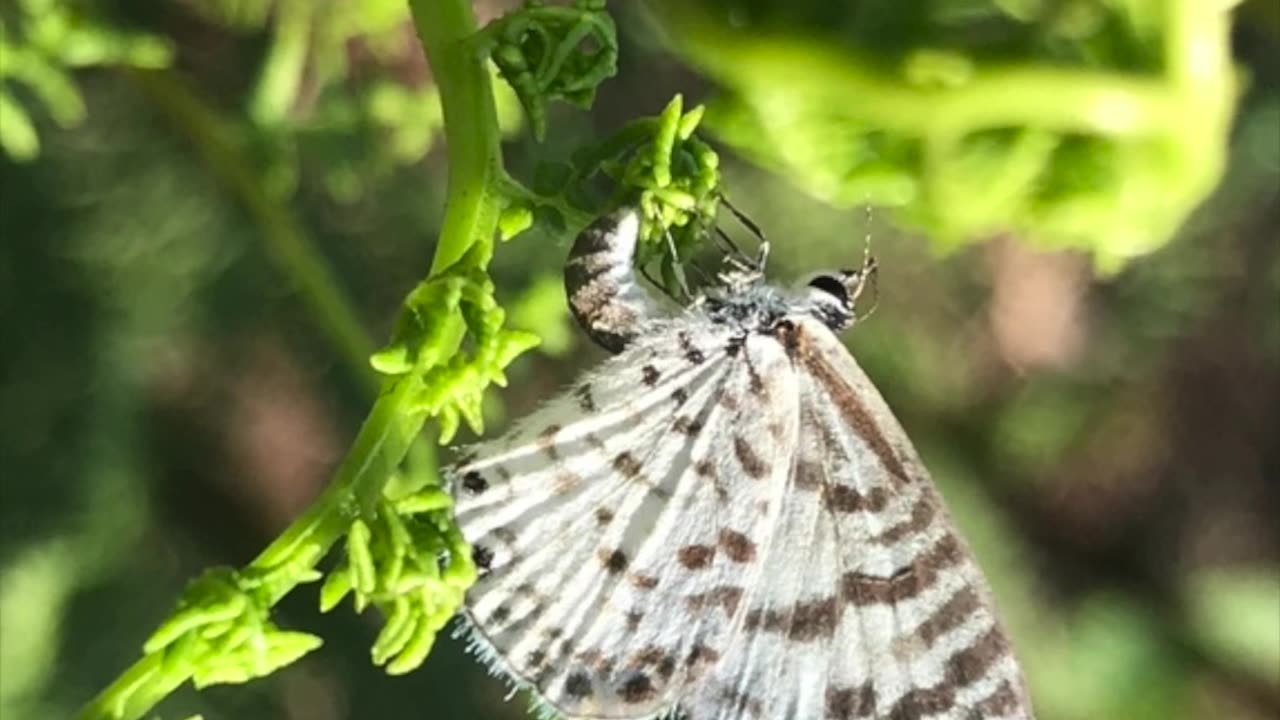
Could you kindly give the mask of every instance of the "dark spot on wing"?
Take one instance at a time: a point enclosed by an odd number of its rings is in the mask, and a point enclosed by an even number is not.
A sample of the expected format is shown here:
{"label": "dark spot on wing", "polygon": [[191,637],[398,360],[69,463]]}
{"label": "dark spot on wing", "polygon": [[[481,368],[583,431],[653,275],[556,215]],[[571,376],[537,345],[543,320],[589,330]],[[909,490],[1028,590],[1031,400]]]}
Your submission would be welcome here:
{"label": "dark spot on wing", "polygon": [[860,718],[869,718],[873,716],[876,702],[876,695],[873,685],[869,682],[856,688],[828,686],[825,695],[825,720],[856,720]]}
{"label": "dark spot on wing", "polygon": [[503,625],[510,619],[511,611],[507,605],[500,605],[494,609],[490,617],[490,622],[491,622],[497,625]]}
{"label": "dark spot on wing", "polygon": [[581,700],[590,697],[592,693],[592,685],[589,676],[584,672],[578,671],[569,675],[565,682],[565,691],[568,696],[577,700]]}
{"label": "dark spot on wing", "polygon": [[686,666],[691,667],[706,663],[707,664],[714,663],[719,660],[720,654],[715,650],[701,643],[695,643],[692,647],[685,661]]}
{"label": "dark spot on wing", "polygon": [[493,552],[488,548],[479,544],[475,544],[472,548],[472,559],[477,568],[484,572],[490,569],[493,559]]}
{"label": "dark spot on wing", "polygon": [[677,558],[681,565],[688,569],[701,569],[706,567],[711,564],[715,554],[715,548],[707,545],[688,545],[680,548],[677,552]]}
{"label": "dark spot on wing", "polygon": [[906,519],[892,526],[874,539],[876,543],[888,545],[896,543],[908,537],[924,531],[932,524],[937,512],[937,500],[930,494],[922,491],[913,503],[910,516]]}
{"label": "dark spot on wing", "polygon": [[640,574],[632,574],[629,578],[633,585],[641,589],[650,590],[658,586],[658,578],[653,576]]}
{"label": "dark spot on wing", "polygon": [[823,599],[797,603],[792,611],[788,637],[798,642],[806,642],[820,638],[826,638],[834,635],[840,617],[838,604],[834,596]]}
{"label": "dark spot on wing", "polygon": [[977,709],[982,717],[1003,716],[1010,715],[1021,703],[1020,697],[1008,680],[999,685],[995,691],[979,702]]}
{"label": "dark spot on wing", "polygon": [[799,339],[796,331],[796,327],[792,322],[783,320],[776,325],[773,329],[774,335],[783,345],[788,356],[794,360],[799,349]]}
{"label": "dark spot on wing", "polygon": [[719,534],[719,546],[725,550],[727,556],[734,562],[743,563],[753,561],[756,555],[756,545],[745,534],[729,529],[722,529]]}
{"label": "dark spot on wing", "polygon": [[587,412],[595,412],[597,408],[594,397],[592,387],[588,384],[584,384],[575,388],[574,393],[578,400],[580,408]]}
{"label": "dark spot on wing", "polygon": [[644,616],[644,612],[637,610],[632,610],[626,614],[625,618],[627,629],[634,632],[638,627]]}
{"label": "dark spot on wing", "polygon": [[836,598],[829,597],[816,600],[798,601],[789,608],[779,609],[770,608],[766,609],[758,608],[751,609],[744,618],[744,629],[751,631],[761,630],[767,632],[781,634],[796,642],[806,642],[821,638],[833,636],[839,622],[841,610]]}
{"label": "dark spot on wing", "polygon": [[743,588],[731,586],[718,586],[707,591],[690,595],[685,597],[686,606],[693,612],[697,612],[709,607],[721,607],[727,615],[732,616],[736,611],[744,593]]}
{"label": "dark spot on wing", "polygon": [[673,430],[679,433],[691,436],[697,435],[702,429],[702,425],[698,420],[686,417],[678,417],[673,424]]}
{"label": "dark spot on wing", "polygon": [[944,675],[946,682],[957,687],[965,687],[981,679],[986,673],[989,667],[1009,652],[1008,643],[998,627],[993,625],[986,633],[971,645],[959,651],[946,661]]}
{"label": "dark spot on wing", "polygon": [[798,460],[795,467],[795,471],[792,476],[792,484],[795,489],[808,491],[821,489],[824,485],[826,478],[825,470],[819,462],[804,460]]}
{"label": "dark spot on wing", "polygon": [[641,672],[636,672],[623,682],[619,690],[620,695],[624,702],[635,704],[645,702],[656,696],[656,691],[648,675]]}
{"label": "dark spot on wing", "polygon": [[837,483],[832,483],[824,486],[822,491],[824,503],[828,509],[838,513],[852,513],[867,510],[873,512],[880,512],[884,510],[888,501],[888,495],[882,487],[875,487],[865,495],[849,485]]}
{"label": "dark spot on wing", "polygon": [[925,646],[931,646],[937,638],[959,626],[971,617],[983,606],[975,587],[967,585],[960,589],[945,603],[934,611],[916,630],[916,635]]}
{"label": "dark spot on wing", "polygon": [[954,691],[951,687],[941,686],[928,688],[911,690],[900,698],[890,709],[887,716],[889,720],[917,720],[922,717],[942,714],[953,708],[955,703]]}
{"label": "dark spot on wing", "polygon": [[702,351],[693,345],[687,333],[682,332],[678,334],[678,341],[685,358],[691,363],[696,365],[701,364],[706,360],[705,355]]}
{"label": "dark spot on wing", "polygon": [[734,436],[734,453],[739,463],[747,475],[755,479],[764,478],[768,472],[768,468],[766,464],[755,451],[746,439],[739,435]]}
{"label": "dark spot on wing", "polygon": [[845,602],[858,606],[881,604],[894,604],[916,596],[934,584],[940,572],[956,566],[965,561],[964,551],[954,535],[946,534],[932,548],[917,558],[911,565],[901,569],[891,577],[887,578],[856,572],[847,572],[841,578],[841,596]]}
{"label": "dark spot on wing", "polygon": [[538,443],[541,450],[546,453],[549,458],[557,461],[560,457],[559,452],[555,444],[555,435],[562,429],[560,425],[552,424],[543,429],[538,437]]}
{"label": "dark spot on wing", "polygon": [[614,469],[629,478],[633,478],[640,474],[641,468],[640,464],[629,452],[623,451],[616,456],[613,460],[612,465]]}
{"label": "dark spot on wing", "polygon": [[488,481],[477,471],[469,471],[463,477],[462,485],[465,490],[474,495],[478,495],[488,489],[489,485]]}
{"label": "dark spot on wing", "polygon": [[626,554],[619,550],[608,551],[602,550],[599,553],[600,558],[605,567],[612,573],[620,573],[626,569],[628,562]]}
{"label": "dark spot on wing", "polygon": [[661,376],[658,370],[652,365],[645,365],[642,369],[642,381],[644,385],[651,387],[657,383]]}

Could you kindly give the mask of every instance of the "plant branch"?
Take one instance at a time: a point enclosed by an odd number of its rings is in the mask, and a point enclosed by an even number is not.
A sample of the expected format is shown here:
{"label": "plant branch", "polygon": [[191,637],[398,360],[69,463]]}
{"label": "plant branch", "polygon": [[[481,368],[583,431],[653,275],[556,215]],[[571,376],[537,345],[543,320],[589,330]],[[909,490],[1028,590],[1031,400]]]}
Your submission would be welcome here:
{"label": "plant branch", "polygon": [[492,243],[503,202],[497,182],[503,177],[500,136],[490,75],[483,58],[468,42],[476,32],[476,23],[468,0],[410,0],[409,4],[417,30],[440,93],[449,158],[446,206],[438,244],[431,268],[433,277],[456,262],[476,243]]}
{"label": "plant branch", "polygon": [[[231,574],[231,601],[248,602],[264,612],[300,584],[318,579],[314,566],[358,521],[372,516],[388,480],[393,476],[432,413],[439,412],[442,399],[466,377],[471,384],[482,384],[531,341],[514,334],[490,336],[485,365],[478,369],[440,364],[457,353],[462,319],[456,315],[458,301],[480,303],[471,313],[484,312],[483,290],[460,278],[446,279],[443,285],[424,284],[411,294],[404,328],[427,322],[427,331],[448,339],[425,342],[414,354],[412,370],[386,377],[379,396],[327,490],[244,570]],[[480,57],[468,51],[465,41],[476,29],[470,6],[463,0],[412,0],[411,5],[419,33],[441,92],[449,156],[449,182],[444,223],[432,268],[432,278],[467,257],[469,265],[482,266],[490,256],[503,200],[498,182],[502,175],[498,125],[488,73]],[[311,302],[339,320],[327,328],[348,354],[364,362],[370,347],[344,300],[287,211],[261,190],[258,177],[234,154],[217,151],[234,147],[223,128],[169,75],[135,75],[140,85],[176,117],[193,136],[216,174],[238,189],[253,214],[262,223],[274,252],[295,272]],[[190,649],[206,617],[224,609],[196,599],[190,607],[183,604],[147,644],[147,654],[82,710],[81,719],[135,720],[192,676],[201,681]],[[206,672],[206,682],[243,681],[291,661],[315,643],[285,658],[266,658],[267,670],[227,675]],[[453,321],[442,304],[439,317],[422,316],[438,309],[413,305],[415,296],[434,304],[434,298],[452,298]],[[445,581],[457,585],[470,564],[457,557]]]}

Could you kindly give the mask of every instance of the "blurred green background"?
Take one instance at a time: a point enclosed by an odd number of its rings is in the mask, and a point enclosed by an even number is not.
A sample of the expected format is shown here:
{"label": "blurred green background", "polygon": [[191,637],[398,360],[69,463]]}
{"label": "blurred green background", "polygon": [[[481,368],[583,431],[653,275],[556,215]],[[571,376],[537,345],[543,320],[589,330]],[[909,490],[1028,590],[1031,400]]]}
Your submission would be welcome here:
{"label": "blurred green background", "polygon": [[[67,718],[130,663],[191,578],[212,564],[244,565],[318,494],[370,405],[370,376],[362,356],[387,336],[401,297],[427,272],[440,219],[446,171],[433,81],[401,2],[324,3],[254,0],[83,3],[25,0],[0,5],[0,604],[0,719]],[[790,166],[787,180],[724,150],[725,188],[771,238],[776,277],[857,261],[868,233],[881,266],[878,310],[847,339],[914,439],[994,583],[1044,720],[1280,718],[1280,68],[1280,12],[1274,2],[1251,0],[1236,10],[1231,42],[1242,85],[1223,180],[1163,248],[1099,275],[1086,254],[1047,250],[1013,232],[960,248],[912,230],[930,219],[822,204]],[[377,620],[342,609],[321,617],[310,585],[279,606],[278,622],[324,636],[325,647],[263,682],[176,694],[158,709],[164,718],[334,720],[345,718],[520,718],[524,709],[452,640],[441,640],[423,670],[389,679],[368,661]],[[620,74],[602,86],[591,112],[554,107],[545,143],[529,140],[513,97],[499,95],[508,168],[519,178],[638,116],[655,114],[676,91],[696,103],[714,91],[689,58],[662,42],[661,23],[635,6],[619,5]],[[601,357],[568,323],[558,273],[569,239],[534,231],[500,247],[491,268],[514,325],[539,332],[545,344],[513,365],[509,389],[491,393],[490,432],[530,409]],[[1058,18],[1115,3],[998,3],[1053,8]],[[476,3],[482,21],[508,9],[499,2]],[[742,126],[722,123],[723,137],[743,143]],[[749,156],[776,167],[780,160],[759,146]],[[1025,47],[1000,47],[1014,63]],[[976,13],[977,0],[948,5]]]}

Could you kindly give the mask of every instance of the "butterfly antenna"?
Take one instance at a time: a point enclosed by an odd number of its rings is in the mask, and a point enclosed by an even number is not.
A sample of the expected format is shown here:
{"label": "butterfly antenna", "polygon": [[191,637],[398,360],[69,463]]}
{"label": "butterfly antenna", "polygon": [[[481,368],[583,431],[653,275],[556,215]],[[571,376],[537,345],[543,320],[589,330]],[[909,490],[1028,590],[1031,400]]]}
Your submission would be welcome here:
{"label": "butterfly antenna", "polygon": [[871,224],[872,220],[872,206],[868,200],[865,205],[866,219],[865,217],[866,227],[864,241],[863,261],[859,273],[859,281],[853,293],[853,298],[855,305],[870,284],[872,299],[870,308],[857,317],[858,321],[864,320],[872,315],[878,306],[879,299],[878,286],[878,264],[871,252],[872,238]]}
{"label": "butterfly antenna", "polygon": [[679,255],[674,238],[669,229],[664,229],[664,236],[667,243],[671,259],[671,266],[678,286],[680,291],[683,295],[686,302],[693,296],[689,286]]}

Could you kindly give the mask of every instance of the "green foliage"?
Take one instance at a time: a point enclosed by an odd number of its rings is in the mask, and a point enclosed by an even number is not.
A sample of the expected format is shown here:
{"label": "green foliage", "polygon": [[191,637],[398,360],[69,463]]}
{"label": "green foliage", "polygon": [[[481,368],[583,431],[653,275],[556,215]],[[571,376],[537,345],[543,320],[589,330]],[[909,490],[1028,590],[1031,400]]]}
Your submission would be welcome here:
{"label": "green foliage", "polygon": [[[358,518],[347,532],[346,558],[341,566],[329,573],[321,592],[321,609],[326,612],[337,606],[346,595],[353,594],[358,612],[373,603],[387,620],[372,649],[372,661],[386,667],[388,674],[403,674],[417,668],[427,657],[437,633],[459,608],[465,591],[477,578],[467,545],[450,519],[453,499],[439,487],[429,487],[396,501],[381,500],[370,522]],[[448,563],[441,568],[441,558],[448,558]]]}
{"label": "green foliage", "polygon": [[815,196],[840,207],[866,203],[898,208],[897,217],[948,248],[1008,231],[1045,246],[1090,248],[1104,268],[1162,245],[1219,179],[1237,90],[1229,58],[1227,6],[1190,0],[1166,2],[969,2],[965,0],[776,3],[753,0],[657,0],[661,19],[686,56],[725,86],[727,94],[712,107],[712,126],[740,151],[783,174]]}
{"label": "green foliage", "polygon": [[[443,124],[438,87],[422,63],[419,47],[405,40],[405,28],[411,22],[408,5],[401,0],[372,0],[356,3],[316,3],[309,0],[220,0],[196,5],[198,10],[216,22],[267,34],[267,48],[246,110],[250,123],[245,131],[269,158],[265,172],[274,191],[287,196],[297,189],[304,151],[318,152],[327,159],[321,171],[325,190],[338,202],[351,203],[363,196],[369,185],[400,168],[420,161],[442,136]],[[516,98],[502,87],[496,92],[499,126],[507,133],[520,128]]]}
{"label": "green foliage", "polygon": [[[450,183],[432,271],[407,294],[391,340],[368,360],[376,372],[378,397],[325,493],[248,567],[211,569],[188,587],[174,612],[143,646],[144,657],[83,711],[82,718],[138,718],[189,679],[198,687],[261,678],[319,646],[317,635],[278,628],[273,607],[301,584],[318,584],[320,608],[329,613],[350,596],[358,612],[373,606],[385,621],[370,651],[373,663],[396,675],[419,667],[476,576],[470,553],[451,516],[452,504],[420,442],[427,424],[447,443],[463,425],[482,433],[481,403],[490,384],[504,386],[513,359],[539,342],[552,353],[569,347],[559,277],[544,277],[506,310],[498,303],[488,268],[496,243],[538,229],[560,242],[607,208],[636,203],[644,214],[640,264],[656,264],[670,287],[714,221],[720,196],[720,158],[697,134],[705,113],[677,96],[656,116],[635,119],[603,139],[539,165],[526,185],[509,175],[501,156],[501,135],[517,126],[519,104],[539,140],[547,136],[547,107],[560,100],[586,107],[617,65],[616,28],[598,0],[551,7],[533,1],[478,30],[466,0],[411,0],[412,19],[401,0],[321,4],[300,0],[219,0],[194,6],[222,24],[263,34],[267,47],[243,113],[223,121],[174,87],[172,73],[129,75],[154,102],[186,124],[211,170],[241,194],[269,249],[298,283],[321,324],[339,325],[342,351],[363,361],[370,354],[358,320],[285,205],[297,197],[303,157],[318,157],[325,190],[340,202],[359,198],[370,179],[420,159],[444,136]],[[689,56],[730,90],[705,116],[726,139],[834,205],[872,202],[899,208],[900,216],[950,246],[996,231],[1013,230],[1044,243],[1086,246],[1114,262],[1162,242],[1215,177],[1234,92],[1222,50],[1222,12],[1141,2],[949,2],[783,3],[659,1],[673,34]],[[24,0],[19,24],[7,13],[0,80],[29,85],[57,120],[75,121],[85,112],[66,69],[107,61],[144,66],[169,62],[165,53],[93,49],[94,27],[57,0]],[[1009,408],[1003,466],[1034,469],[1059,457],[1094,416],[1074,388],[1054,386],[1026,394]],[[1173,674],[1157,662],[1153,635],[1122,606],[1080,616],[1088,646],[1080,664],[1099,667],[1094,654],[1117,663],[1090,676],[1090,682]],[[36,148],[34,125],[5,85],[0,86],[0,142],[15,156]],[[1203,596],[1206,613],[1225,607],[1258,616],[1270,594],[1241,594],[1235,586]],[[932,337],[908,353],[895,337],[893,361],[932,368],[951,360]],[[413,21],[430,62],[430,73],[403,32]],[[1117,626],[1131,629],[1120,653],[1107,644]],[[246,147],[265,155],[264,167],[245,168]],[[1209,51],[1194,68],[1186,63],[1194,43]],[[1221,628],[1214,641],[1234,648],[1241,640]],[[1113,707],[1089,706],[1085,716],[1119,716]],[[497,71],[515,90],[492,87]]]}
{"label": "green foliage", "polygon": [[[479,243],[461,262],[441,276],[426,280],[410,293],[390,345],[373,356],[372,363],[376,370],[394,377],[416,372],[422,376],[422,389],[412,400],[413,410],[438,420],[440,427],[440,442],[447,443],[453,438],[461,419],[477,434],[483,432],[481,403],[483,392],[491,382],[505,387],[504,368],[519,354],[537,344],[537,337],[532,334],[503,328],[505,313],[493,298],[493,285],[477,261],[487,253],[483,248],[489,243]],[[463,350],[463,339],[470,339],[470,353]]]}
{"label": "green foliage", "polygon": [[[579,148],[568,163],[546,163],[540,166],[530,189],[508,178],[508,191],[515,199],[510,209],[513,226],[526,227],[537,221],[551,232],[561,233],[570,225],[581,227],[602,212],[625,203],[641,208],[641,244],[638,261],[642,266],[657,261],[665,279],[671,281],[681,262],[705,239],[708,229],[714,224],[720,196],[719,156],[710,146],[694,134],[705,111],[700,105],[684,113],[682,96],[676,95],[658,116],[635,119],[601,141]],[[592,196],[588,186],[600,176],[607,178],[614,192],[601,202]]]}
{"label": "green foliage", "polygon": [[504,78],[514,90],[524,108],[536,138],[543,139],[546,133],[546,108],[550,101],[562,100],[586,109],[591,105],[598,85],[616,73],[617,48],[616,29],[612,19],[604,10],[604,0],[575,0],[570,6],[547,6],[538,0],[527,0],[523,7],[489,24],[476,38],[478,50],[490,56]]}
{"label": "green foliage", "polygon": [[1236,669],[1264,678],[1274,678],[1280,668],[1280,621],[1275,610],[1280,607],[1280,573],[1260,566],[1197,571],[1190,580],[1187,590],[1188,602],[1197,630],[1204,638],[1206,646]]}
{"label": "green foliage", "polygon": [[563,356],[573,348],[575,339],[574,330],[567,311],[562,274],[557,272],[543,275],[532,282],[518,298],[508,303],[508,316],[511,325],[530,331],[541,339],[539,349],[541,353],[553,356]]}
{"label": "green foliage", "polygon": [[[330,611],[351,594],[358,610],[374,605],[387,619],[372,649],[372,660],[392,674],[408,673],[424,662],[440,629],[457,610],[476,573],[465,542],[452,519],[450,499],[433,476],[399,470],[426,421],[436,421],[439,440],[448,443],[464,421],[475,434],[483,432],[481,401],[489,385],[506,385],[505,369],[519,354],[539,343],[536,335],[506,327],[506,312],[497,304],[487,268],[497,237],[512,237],[534,224],[534,202],[580,216],[561,195],[537,196],[500,170],[499,119],[482,58],[461,42],[469,37],[469,8],[424,2],[415,6],[427,55],[433,59],[441,103],[455,103],[458,114],[444,130],[468,139],[451,144],[452,170],[461,170],[450,183],[446,218],[433,272],[408,294],[389,345],[372,355],[370,363],[384,377],[379,398],[325,494],[245,570],[214,569],[190,586],[173,614],[144,646],[144,657],[85,709],[81,718],[135,718],[190,677],[196,686],[244,682],[270,673],[319,646],[319,637],[277,629],[269,618],[272,606],[299,585],[322,579],[320,609]],[[641,198],[650,237],[683,232],[690,242],[713,217],[719,175],[717,155],[693,136],[702,109],[683,114],[678,96],[659,117],[633,123],[607,144],[585,155],[591,162],[559,180],[581,179],[602,171],[618,183],[617,198]],[[519,89],[531,113],[554,97],[590,100],[576,76],[604,77],[599,65],[561,59],[549,65],[557,71]],[[564,19],[535,5],[501,20],[508,28]],[[331,548],[345,538],[343,559],[326,575],[315,568]],[[388,119],[404,108],[405,96],[383,96],[379,103]],[[568,29],[570,47],[579,47],[585,31]],[[600,14],[598,3],[578,8]],[[242,173],[232,174],[241,183],[253,182]],[[191,114],[191,100],[180,106]],[[565,183],[553,183],[564,195]]]}
{"label": "green foliage", "polygon": [[17,161],[30,161],[37,157],[40,145],[35,123],[17,95],[15,86],[21,86],[37,100],[60,127],[71,127],[81,122],[85,115],[84,101],[71,74],[76,69],[100,66],[123,66],[141,68],[165,68],[171,61],[172,49],[167,40],[150,35],[119,30],[82,13],[76,6],[57,0],[21,0],[0,11],[0,150]]}
{"label": "green foliage", "polygon": [[[291,663],[322,644],[320,639],[310,634],[280,630],[269,619],[272,594],[267,576],[240,573],[217,567],[191,583],[178,603],[176,611],[142,646],[148,658],[157,657],[156,672],[190,673],[197,688],[216,684],[239,683],[268,674]],[[306,580],[319,579],[319,573],[306,571]],[[121,696],[121,706],[128,702],[128,696]],[[153,680],[149,677],[139,683]]]}

